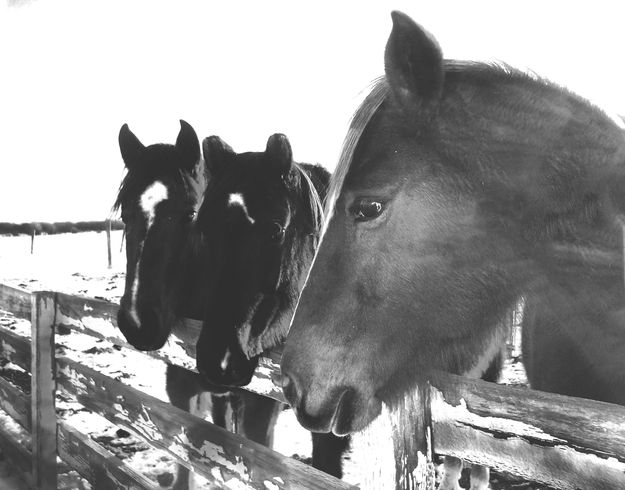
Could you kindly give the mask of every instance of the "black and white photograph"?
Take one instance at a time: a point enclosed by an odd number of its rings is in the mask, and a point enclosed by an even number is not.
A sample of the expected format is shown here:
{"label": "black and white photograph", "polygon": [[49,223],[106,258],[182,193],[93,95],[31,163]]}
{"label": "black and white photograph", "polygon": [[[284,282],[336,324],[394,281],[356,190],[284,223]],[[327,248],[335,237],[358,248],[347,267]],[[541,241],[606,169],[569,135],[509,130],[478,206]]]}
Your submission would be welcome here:
{"label": "black and white photograph", "polygon": [[133,0],[0,0],[0,490],[95,490],[128,489],[209,490],[625,490],[625,6],[616,1],[442,1]]}

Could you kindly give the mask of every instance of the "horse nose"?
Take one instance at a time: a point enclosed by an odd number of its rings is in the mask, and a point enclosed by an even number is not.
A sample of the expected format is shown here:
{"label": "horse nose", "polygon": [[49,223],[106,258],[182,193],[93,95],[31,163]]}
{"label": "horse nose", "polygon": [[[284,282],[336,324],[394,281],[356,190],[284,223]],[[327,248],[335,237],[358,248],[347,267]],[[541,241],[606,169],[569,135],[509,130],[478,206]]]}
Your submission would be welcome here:
{"label": "horse nose", "polygon": [[166,342],[169,335],[169,330],[164,326],[160,317],[155,311],[147,309],[142,312],[142,322],[138,323],[136,317],[129,312],[129,310],[122,305],[118,310],[117,319],[117,325],[129,344],[130,344],[136,349],[142,351],[150,351],[160,349]]}
{"label": "horse nose", "polygon": [[197,369],[209,382],[224,386],[244,386],[250,383],[255,370],[258,364],[258,357],[249,359],[236,349],[226,348],[224,352],[220,352],[215,349],[203,349],[198,345],[196,360]]}
{"label": "horse nose", "polygon": [[300,424],[307,429],[313,432],[332,432],[338,436],[343,436],[349,433],[364,429],[381,411],[381,400],[373,393],[344,378],[337,383],[327,382],[327,378],[322,376],[310,376],[307,369],[302,370],[286,361],[282,369],[282,388],[286,399],[293,409]]}
{"label": "horse nose", "polygon": [[333,428],[333,424],[343,411],[348,408],[349,403],[342,403],[348,400],[349,396],[345,396],[354,391],[346,387],[337,387],[331,390],[331,396],[318,396],[315,390],[307,390],[302,387],[302,382],[295,377],[293,373],[282,372],[282,387],[285,397],[293,409],[298,421],[306,428],[314,432],[330,432]]}

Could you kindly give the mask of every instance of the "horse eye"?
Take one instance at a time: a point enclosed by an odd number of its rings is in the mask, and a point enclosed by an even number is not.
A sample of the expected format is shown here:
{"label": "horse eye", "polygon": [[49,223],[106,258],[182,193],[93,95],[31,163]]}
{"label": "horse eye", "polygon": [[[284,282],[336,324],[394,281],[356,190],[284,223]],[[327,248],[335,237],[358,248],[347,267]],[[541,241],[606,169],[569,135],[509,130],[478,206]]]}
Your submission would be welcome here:
{"label": "horse eye", "polygon": [[271,238],[272,240],[277,242],[281,241],[284,237],[285,233],[285,228],[280,224],[276,222],[273,222],[271,226]]}
{"label": "horse eye", "polygon": [[357,221],[366,221],[374,219],[378,217],[382,212],[384,208],[383,203],[373,200],[367,199],[356,202],[352,208],[352,213]]}
{"label": "horse eye", "polygon": [[192,222],[196,217],[197,216],[197,212],[194,210],[190,210],[186,213],[185,217],[188,222]]}

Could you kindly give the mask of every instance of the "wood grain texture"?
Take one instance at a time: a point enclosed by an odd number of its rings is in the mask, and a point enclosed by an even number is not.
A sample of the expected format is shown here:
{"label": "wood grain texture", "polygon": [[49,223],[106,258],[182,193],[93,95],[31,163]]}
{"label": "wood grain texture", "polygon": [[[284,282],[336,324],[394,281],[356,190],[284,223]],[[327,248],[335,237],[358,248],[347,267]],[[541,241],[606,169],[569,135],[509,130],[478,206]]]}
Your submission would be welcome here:
{"label": "wood grain texture", "polygon": [[58,428],[59,441],[58,445],[59,451],[59,456],[81,475],[88,480],[95,489],[149,490],[155,488],[157,484],[128,466],[121,460],[88,437],[80,433],[75,429],[61,421]]}
{"label": "wood grain texture", "polygon": [[31,312],[31,304],[30,293],[24,290],[3,284],[0,284],[0,310],[11,312],[16,317],[30,320]]}
{"label": "wood grain texture", "polygon": [[4,378],[0,377],[0,408],[3,410],[21,425],[25,429],[30,431],[32,422],[31,417],[31,410],[30,397]]}
{"label": "wood grain texture", "polygon": [[557,488],[568,489],[608,489],[625,488],[625,407],[599,402],[476,381],[445,374],[432,381],[431,401],[434,451],[493,468]]}
{"label": "wood grain texture", "polygon": [[438,374],[432,383],[442,394],[446,402],[453,406],[465,405],[475,416],[509,420],[511,428],[515,422],[533,427],[555,439],[565,441],[570,444],[625,461],[625,407],[618,405],[522,388],[500,385],[477,380],[472,380],[449,374]]}
{"label": "wood grain texture", "polygon": [[56,465],[57,449],[56,444],[57,440],[55,402],[56,383],[55,378],[55,342],[54,338],[56,302],[55,293],[45,292],[32,294],[31,325],[32,351],[31,366],[32,463],[33,479],[35,487],[41,490],[57,490],[57,469]]}
{"label": "wood grain texture", "polygon": [[0,358],[3,358],[17,365],[26,371],[30,372],[31,368],[31,351],[30,338],[19,335],[9,330],[0,327]]}
{"label": "wood grain texture", "polygon": [[416,490],[435,490],[435,472],[432,449],[432,434],[430,404],[430,387],[425,383],[404,396],[402,402],[389,413],[391,423],[395,457],[395,484],[397,489]]}

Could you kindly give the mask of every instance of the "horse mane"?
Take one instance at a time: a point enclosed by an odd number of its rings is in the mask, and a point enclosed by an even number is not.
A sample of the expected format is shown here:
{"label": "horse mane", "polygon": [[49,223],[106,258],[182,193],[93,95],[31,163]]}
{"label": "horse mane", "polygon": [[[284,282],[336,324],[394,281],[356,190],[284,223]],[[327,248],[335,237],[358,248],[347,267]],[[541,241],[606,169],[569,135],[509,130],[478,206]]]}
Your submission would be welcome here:
{"label": "horse mane", "polygon": [[294,166],[300,177],[299,192],[302,197],[304,206],[306,206],[306,210],[311,219],[311,230],[314,236],[314,246],[317,246],[320,234],[321,228],[324,222],[324,202],[327,194],[329,173],[319,165],[303,164],[294,163]]}

